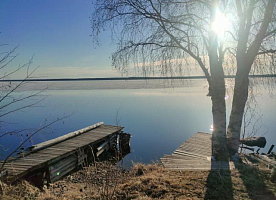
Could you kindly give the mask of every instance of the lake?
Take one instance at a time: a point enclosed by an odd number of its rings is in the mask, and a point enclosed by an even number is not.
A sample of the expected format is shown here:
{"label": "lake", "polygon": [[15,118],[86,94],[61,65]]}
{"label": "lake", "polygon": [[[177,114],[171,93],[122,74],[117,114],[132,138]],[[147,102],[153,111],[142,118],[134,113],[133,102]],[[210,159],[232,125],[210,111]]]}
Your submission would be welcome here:
{"label": "lake", "polygon": [[[132,134],[131,143],[131,154],[127,155],[124,161],[128,166],[132,161],[137,162],[150,163],[159,159],[165,154],[170,154],[192,135],[198,131],[209,132],[212,124],[211,103],[210,97],[207,97],[208,89],[207,84],[205,80],[146,80],[118,81],[115,80],[111,81],[81,81],[59,82],[32,82],[13,95],[18,96],[22,96],[31,94],[47,86],[48,88],[43,94],[47,98],[36,107],[14,113],[6,116],[3,120],[5,124],[1,126],[1,132],[25,129],[30,132],[35,128],[39,128],[46,123],[65,116],[70,116],[65,119],[42,131],[31,139],[26,146],[30,146],[37,143],[80,129],[101,121],[107,124],[125,126],[124,131]],[[270,94],[268,89],[262,88],[256,97],[259,106],[258,113],[263,119],[254,125],[259,128],[257,136],[266,136],[267,142],[267,146],[259,152],[266,152],[272,144],[276,144],[276,138],[275,134],[276,126],[275,120],[276,108],[276,102],[274,97]],[[5,147],[5,152],[2,147],[0,153],[3,159],[24,137],[19,135],[13,136],[6,136],[0,139],[0,143]],[[227,99],[228,115],[231,105],[231,98]],[[246,131],[250,131],[254,124],[253,122]],[[36,101],[44,97],[36,97]],[[231,82],[227,86],[232,87]]]}

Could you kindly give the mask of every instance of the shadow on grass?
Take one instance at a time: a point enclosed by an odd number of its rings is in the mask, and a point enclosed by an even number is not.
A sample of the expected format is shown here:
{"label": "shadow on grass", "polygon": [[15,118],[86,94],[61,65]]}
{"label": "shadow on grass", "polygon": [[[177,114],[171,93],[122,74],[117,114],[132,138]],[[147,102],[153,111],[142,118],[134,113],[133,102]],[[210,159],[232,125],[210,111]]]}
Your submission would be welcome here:
{"label": "shadow on grass", "polygon": [[[247,192],[250,199],[255,200],[260,200],[258,199],[265,200],[276,200],[276,196],[269,189],[267,186],[267,182],[269,182],[269,174],[268,174],[263,171],[261,171],[256,167],[245,164],[237,163],[235,163],[235,168],[239,171],[240,177],[242,180]],[[245,155],[250,161],[254,163],[255,161],[250,157]]]}
{"label": "shadow on grass", "polygon": [[224,163],[224,169],[219,169],[219,167],[217,167],[221,164],[215,161],[211,161],[211,170],[208,176],[207,181],[207,190],[205,194],[205,200],[219,199],[228,200],[233,200],[233,193],[231,175],[229,163],[227,167],[227,163]]}
{"label": "shadow on grass", "polygon": [[[207,179],[207,190],[205,194],[205,200],[219,199],[228,200],[234,200],[233,193],[231,174],[229,162],[225,161],[223,162],[215,161],[211,159],[211,169]],[[221,148],[218,144],[214,143],[214,141],[219,141],[227,143],[226,138],[221,138],[217,136],[219,135],[212,134],[211,140],[211,144],[212,154],[213,156],[215,154],[214,149]],[[220,151],[224,153],[224,150]],[[220,157],[223,159],[223,156]]]}
{"label": "shadow on grass", "polygon": [[237,178],[242,181],[237,182],[237,179],[235,179],[235,188],[242,191],[237,191],[234,193],[238,196],[234,196],[233,183],[229,164],[221,165],[221,170],[217,161],[212,161],[211,170],[208,176],[207,181],[207,190],[205,194],[205,200],[218,199],[229,200],[238,199],[265,200],[276,200],[276,196],[269,188],[268,183],[273,184],[269,187],[274,188],[273,183],[269,182],[270,176],[269,172],[261,171],[256,167],[241,163],[234,163],[236,170],[234,173]]}

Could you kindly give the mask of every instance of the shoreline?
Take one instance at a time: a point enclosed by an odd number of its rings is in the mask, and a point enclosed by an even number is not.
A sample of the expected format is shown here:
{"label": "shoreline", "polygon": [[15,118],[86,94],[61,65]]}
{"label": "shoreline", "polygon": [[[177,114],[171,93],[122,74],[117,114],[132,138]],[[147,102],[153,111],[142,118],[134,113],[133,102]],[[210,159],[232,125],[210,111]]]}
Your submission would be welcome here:
{"label": "shoreline", "polygon": [[158,163],[148,164],[143,164],[137,163],[129,170],[125,170],[105,162],[101,162],[83,169],[65,177],[64,179],[53,183],[41,190],[31,185],[25,181],[13,186],[9,185],[3,185],[3,198],[10,199],[38,199],[42,200],[77,199],[135,199],[139,200],[143,199],[147,200],[154,199],[249,199],[276,199],[275,177],[271,180],[271,170],[264,165],[255,166],[244,162],[245,161],[242,157],[243,162],[237,164],[237,168],[232,170],[196,171],[177,171],[168,170]]}

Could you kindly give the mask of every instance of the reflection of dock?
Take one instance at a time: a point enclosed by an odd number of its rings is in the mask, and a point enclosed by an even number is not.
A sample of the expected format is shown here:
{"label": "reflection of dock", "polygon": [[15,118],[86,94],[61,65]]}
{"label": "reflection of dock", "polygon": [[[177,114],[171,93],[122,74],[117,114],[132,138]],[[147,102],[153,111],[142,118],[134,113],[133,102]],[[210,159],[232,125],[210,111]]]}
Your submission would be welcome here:
{"label": "reflection of dock", "polygon": [[117,140],[119,139],[120,146],[124,146],[127,144],[121,144],[120,141],[125,141],[126,136],[130,139],[129,135],[122,132],[123,127],[105,125],[102,123],[98,123],[98,124],[88,127],[46,142],[35,145],[22,155],[15,159],[11,159],[5,164],[4,168],[6,172],[5,180],[9,182],[13,182],[19,179],[26,179],[31,181],[38,185],[40,185],[46,182],[52,182],[57,180],[68,173],[97,159],[102,153],[111,149],[116,149],[117,145]]}
{"label": "reflection of dock", "polygon": [[231,169],[235,166],[231,163],[225,162],[212,161],[211,159],[212,151],[212,147],[211,134],[206,133],[198,132],[191,137],[176,150],[170,155],[166,155],[160,159],[165,168],[172,170],[201,170],[222,169]]}

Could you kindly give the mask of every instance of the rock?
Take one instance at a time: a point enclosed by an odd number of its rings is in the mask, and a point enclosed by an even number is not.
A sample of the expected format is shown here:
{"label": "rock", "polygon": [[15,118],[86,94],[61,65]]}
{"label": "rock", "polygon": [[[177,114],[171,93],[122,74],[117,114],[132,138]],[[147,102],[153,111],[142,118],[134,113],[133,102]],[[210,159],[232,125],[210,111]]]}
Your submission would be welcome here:
{"label": "rock", "polygon": [[139,167],[136,173],[136,176],[140,176],[144,175],[144,173],[142,169],[140,168]]}

